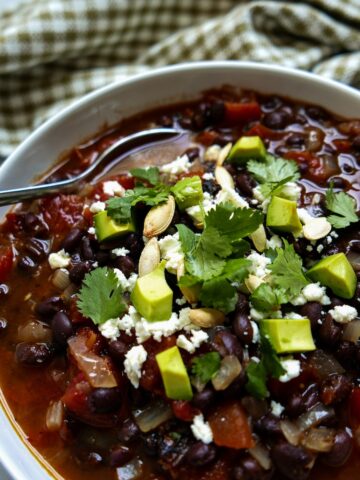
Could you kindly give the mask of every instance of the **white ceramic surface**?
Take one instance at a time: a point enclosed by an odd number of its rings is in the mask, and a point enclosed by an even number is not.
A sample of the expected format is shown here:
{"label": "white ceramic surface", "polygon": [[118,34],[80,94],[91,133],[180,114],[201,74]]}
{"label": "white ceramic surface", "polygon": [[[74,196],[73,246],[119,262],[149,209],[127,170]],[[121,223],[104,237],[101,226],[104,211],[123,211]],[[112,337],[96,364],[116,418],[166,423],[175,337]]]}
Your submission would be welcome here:
{"label": "white ceramic surface", "polygon": [[[110,85],[86,96],[44,124],[16,149],[0,169],[0,189],[5,188],[18,187],[31,183],[34,176],[44,171],[57,159],[59,155],[101,128],[105,122],[110,124],[149,108],[177,101],[196,98],[200,92],[206,89],[226,84],[259,91],[263,93],[273,93],[320,105],[345,117],[360,117],[360,92],[340,84],[303,72],[280,67],[244,62],[204,62],[200,63],[186,64],[157,70],[134,77],[127,81]],[[50,476],[31,455],[14,430],[3,411],[0,408],[0,459],[15,480],[49,480]],[[6,209],[0,209],[0,218],[4,213]]]}

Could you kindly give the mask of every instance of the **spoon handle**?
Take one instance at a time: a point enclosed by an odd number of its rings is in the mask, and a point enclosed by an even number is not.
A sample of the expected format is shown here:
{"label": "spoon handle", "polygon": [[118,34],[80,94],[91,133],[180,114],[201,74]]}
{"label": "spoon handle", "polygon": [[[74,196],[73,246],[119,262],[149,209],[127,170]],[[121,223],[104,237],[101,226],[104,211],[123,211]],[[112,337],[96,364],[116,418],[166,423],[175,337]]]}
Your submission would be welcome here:
{"label": "spoon handle", "polygon": [[47,194],[53,194],[63,190],[74,188],[79,181],[86,179],[104,160],[108,160],[115,155],[123,155],[117,160],[120,161],[126,157],[135,149],[142,149],[155,142],[168,139],[180,134],[183,132],[170,128],[158,128],[135,133],[122,138],[103,151],[97,158],[88,168],[78,175],[69,179],[62,180],[50,183],[36,185],[20,188],[5,190],[0,190],[0,206],[17,203],[25,200],[39,198]]}

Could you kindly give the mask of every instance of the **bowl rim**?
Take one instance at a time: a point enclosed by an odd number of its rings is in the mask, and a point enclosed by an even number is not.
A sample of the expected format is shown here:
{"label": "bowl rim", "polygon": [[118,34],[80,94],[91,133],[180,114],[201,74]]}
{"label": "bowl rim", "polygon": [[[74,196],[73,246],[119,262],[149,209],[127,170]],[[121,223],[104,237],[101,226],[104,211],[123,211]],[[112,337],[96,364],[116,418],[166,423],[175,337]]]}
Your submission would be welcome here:
{"label": "bowl rim", "polygon": [[[249,61],[232,60],[230,61],[207,61],[189,62],[156,68],[130,76],[129,78],[116,80],[107,85],[96,89],[80,97],[48,119],[33,131],[25,140],[21,142],[0,166],[0,177],[12,169],[18,157],[25,157],[27,149],[45,134],[47,130],[56,127],[92,101],[117,90],[130,84],[134,84],[159,77],[187,71],[200,72],[208,70],[217,70],[221,69],[230,70],[246,70],[250,69],[255,73],[276,73],[282,76],[293,79],[299,79],[319,85],[327,86],[335,91],[350,95],[360,101],[360,91],[350,86],[329,78],[320,76],[314,73],[290,67]],[[52,472],[52,468],[35,450],[27,441],[20,426],[15,424],[8,406],[0,391],[0,407],[11,427],[15,432],[19,440],[25,447],[27,451],[45,472],[49,475],[49,479],[62,478]],[[1,441],[0,449],[1,464],[10,476],[16,479],[19,471],[17,461],[8,450],[5,443]],[[97,133],[93,131],[90,135]],[[69,148],[74,147],[70,144]]]}

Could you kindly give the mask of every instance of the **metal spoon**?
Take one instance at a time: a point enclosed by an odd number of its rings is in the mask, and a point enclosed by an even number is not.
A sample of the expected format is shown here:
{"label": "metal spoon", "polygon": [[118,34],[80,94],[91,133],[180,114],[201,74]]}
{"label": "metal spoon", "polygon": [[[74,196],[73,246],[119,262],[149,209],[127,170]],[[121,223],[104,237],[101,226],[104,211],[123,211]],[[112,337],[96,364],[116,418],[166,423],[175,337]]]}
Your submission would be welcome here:
{"label": "metal spoon", "polygon": [[172,128],[156,128],[154,129],[142,131],[122,138],[103,151],[89,167],[80,174],[69,179],[21,188],[6,190],[0,190],[0,206],[12,204],[25,200],[38,198],[48,194],[56,193],[60,191],[72,188],[79,182],[87,178],[102,163],[108,162],[113,158],[117,158],[117,163],[124,159],[135,149],[143,149],[148,147],[155,142],[172,138],[175,136],[180,136],[182,132]]}

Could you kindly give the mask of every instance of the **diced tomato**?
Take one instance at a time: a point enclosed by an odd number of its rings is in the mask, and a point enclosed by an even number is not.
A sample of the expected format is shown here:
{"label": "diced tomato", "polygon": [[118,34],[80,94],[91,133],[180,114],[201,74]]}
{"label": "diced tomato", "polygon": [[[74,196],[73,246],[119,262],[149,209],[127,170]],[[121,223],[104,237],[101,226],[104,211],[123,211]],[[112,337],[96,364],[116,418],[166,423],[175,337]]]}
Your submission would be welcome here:
{"label": "diced tomato", "polygon": [[350,151],[352,147],[352,145],[350,141],[349,140],[341,139],[337,139],[333,141],[333,143],[339,153],[346,153]]}
{"label": "diced tomato", "polygon": [[12,268],[13,262],[13,252],[11,247],[0,247],[0,283],[5,282],[7,279],[9,275]]}
{"label": "diced tomato", "polygon": [[248,136],[258,136],[263,139],[276,140],[281,139],[283,135],[282,133],[272,130],[265,126],[261,124],[257,124],[252,126],[249,130],[247,130],[245,134]]}
{"label": "diced tomato", "polygon": [[213,435],[215,445],[236,449],[245,449],[254,447],[255,445],[250,428],[247,415],[239,402],[233,401],[222,404],[216,408],[208,419]]}
{"label": "diced tomato", "polygon": [[69,229],[83,220],[82,212],[83,208],[83,200],[80,196],[74,195],[67,195],[61,194],[54,196],[45,198],[40,200],[39,204],[45,220],[53,233],[66,233]]}
{"label": "diced tomato", "polygon": [[204,169],[200,168],[195,169],[197,170],[192,170],[186,173],[181,174],[179,177],[179,179],[187,177],[200,176],[201,178],[204,173]]}
{"label": "diced tomato", "polygon": [[127,175],[120,175],[113,179],[117,181],[118,181],[123,188],[126,189],[133,189],[135,185],[135,178],[131,176]]}
{"label": "diced tomato", "polygon": [[174,415],[181,420],[186,421],[192,421],[194,417],[195,416],[201,412],[196,408],[191,405],[189,401],[173,401],[171,405]]}
{"label": "diced tomato", "polygon": [[16,234],[24,230],[24,215],[18,214],[13,212],[9,212],[6,216],[6,221],[3,226],[3,231],[11,233]]}
{"label": "diced tomato", "polygon": [[231,474],[231,468],[229,463],[224,459],[220,458],[215,461],[210,467],[196,468],[192,468],[188,465],[184,466],[180,469],[179,476],[176,475],[176,478],[185,478],[188,480],[228,480],[233,477]]}
{"label": "diced tomato", "polygon": [[240,103],[236,102],[225,102],[225,120],[226,125],[232,126],[234,125],[245,124],[252,121],[259,120],[261,116],[261,109],[258,103],[256,102]]}
{"label": "diced tomato", "polygon": [[208,130],[199,133],[196,138],[196,141],[206,146],[209,146],[213,144],[218,135],[219,134],[215,132],[210,130]]}
{"label": "diced tomato", "polygon": [[350,397],[350,419],[352,424],[354,428],[359,428],[360,426],[360,387],[355,387]]}

